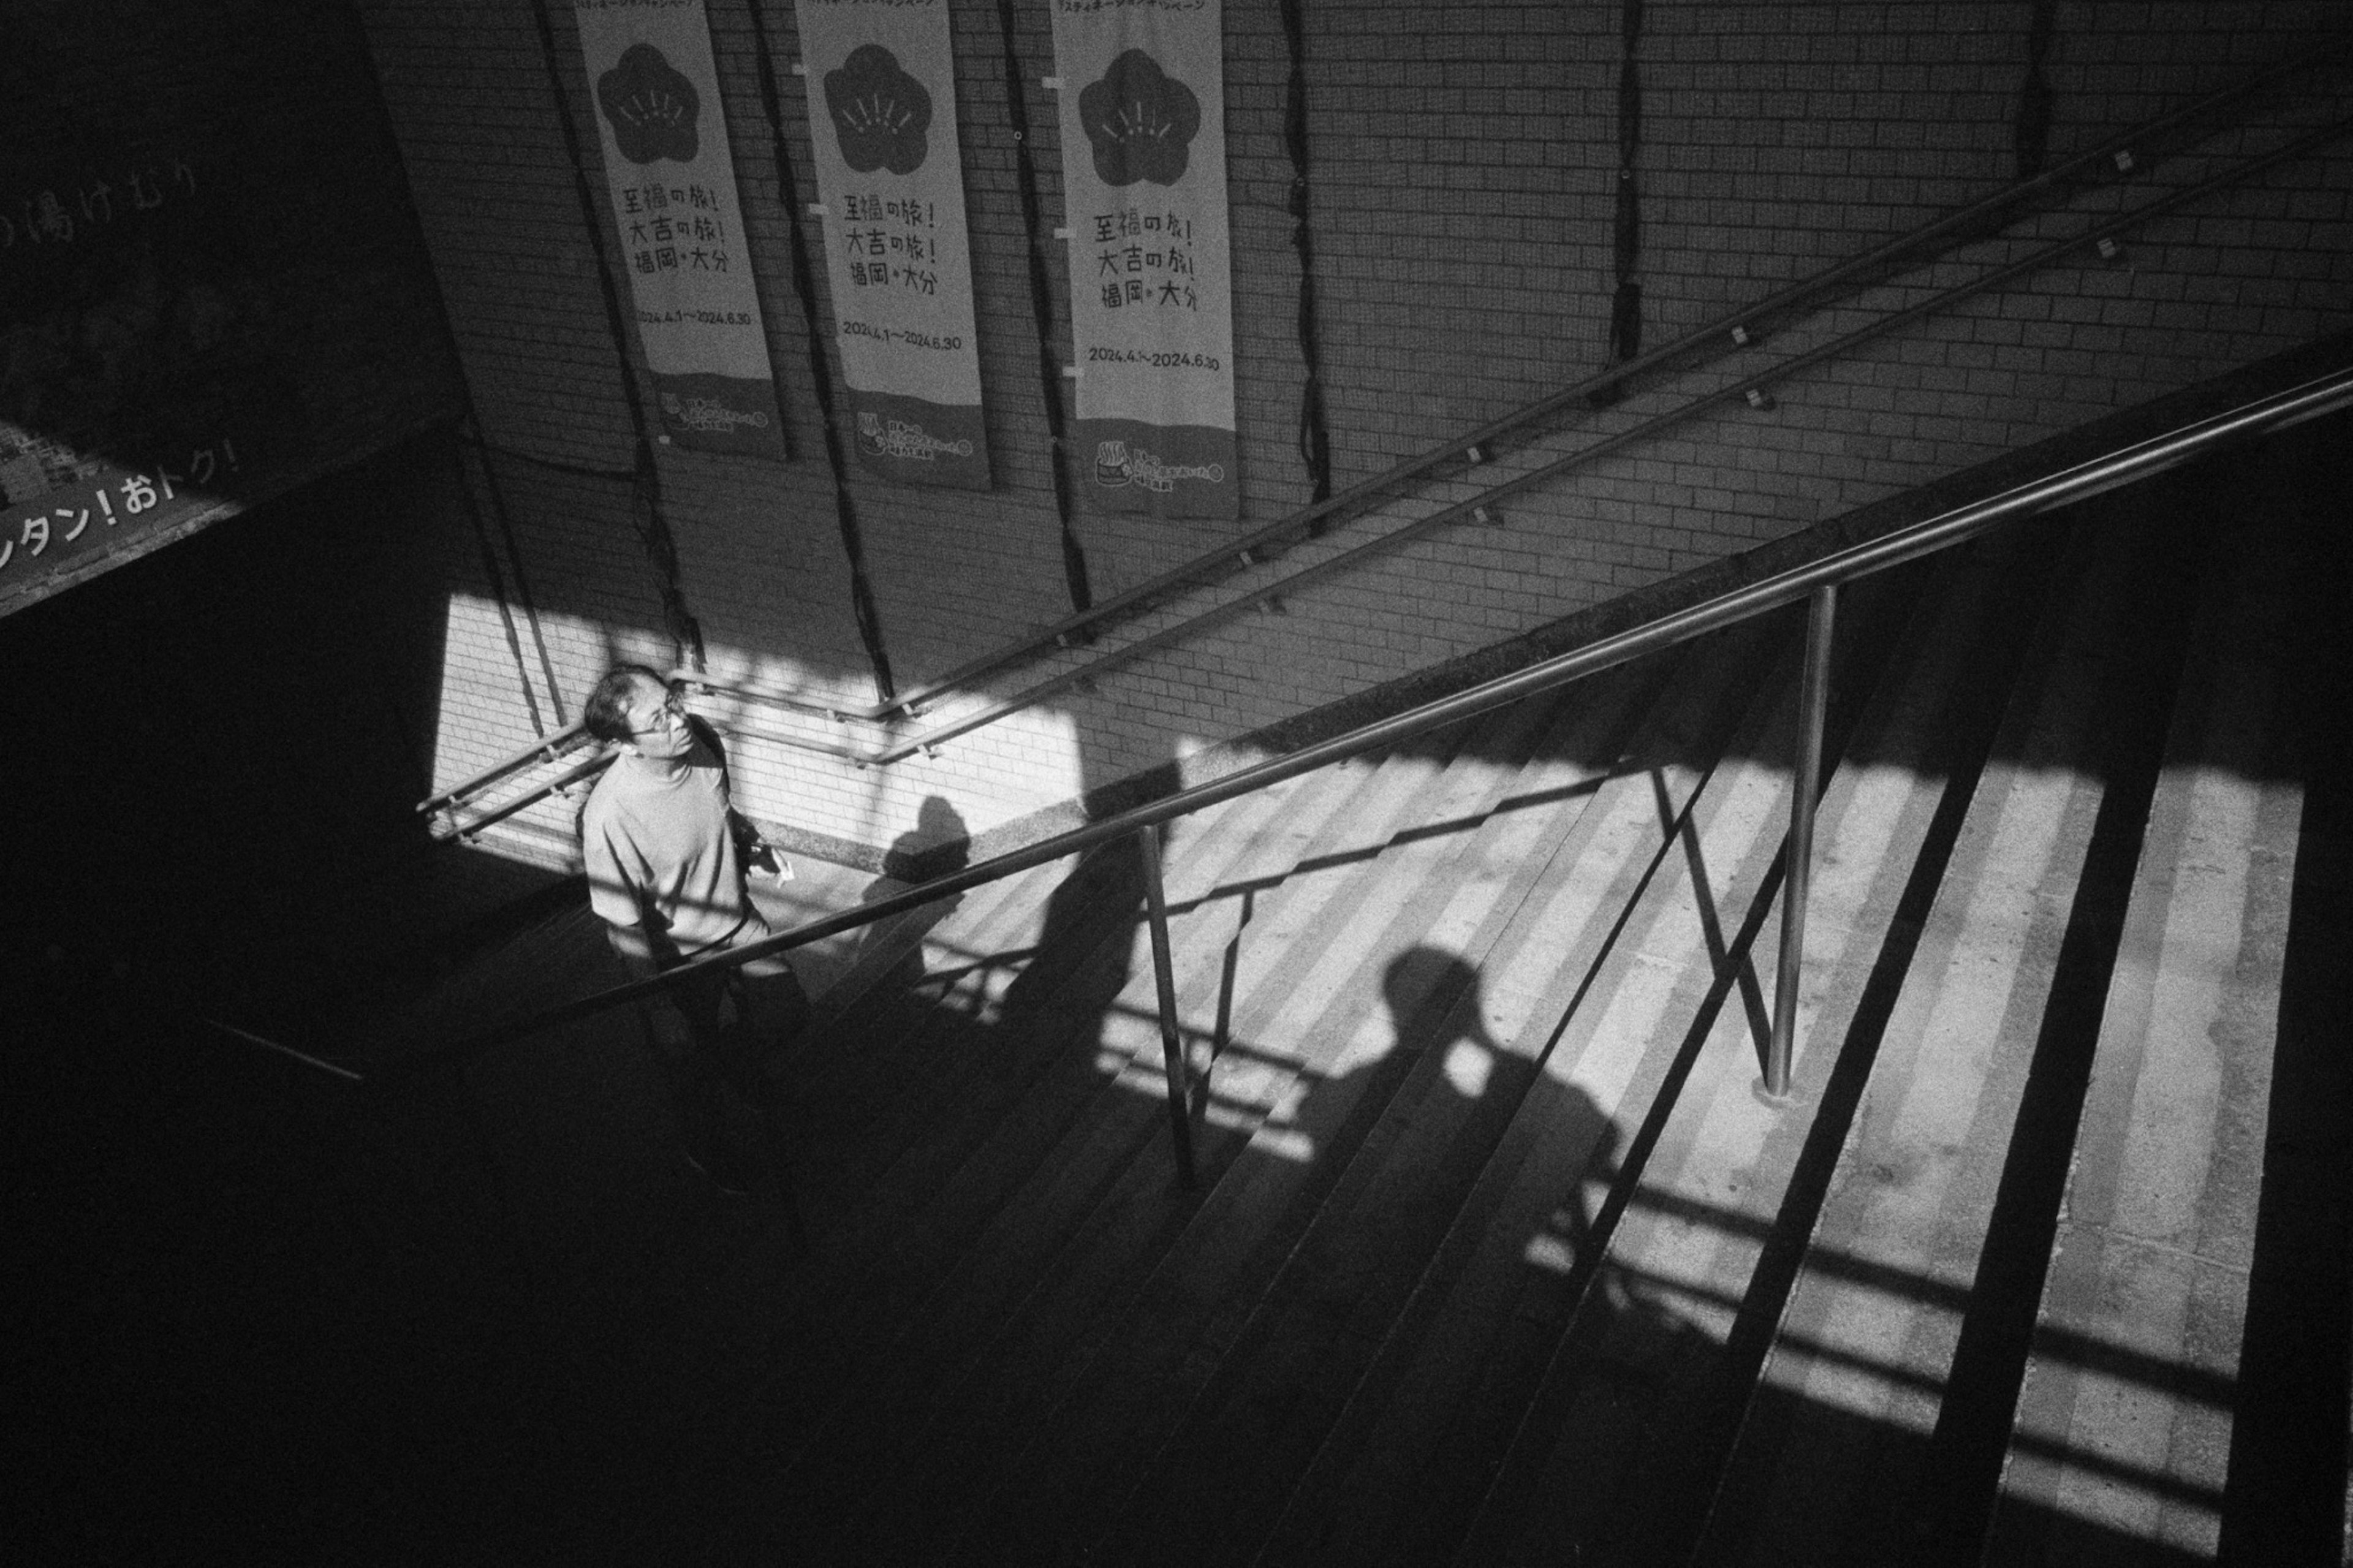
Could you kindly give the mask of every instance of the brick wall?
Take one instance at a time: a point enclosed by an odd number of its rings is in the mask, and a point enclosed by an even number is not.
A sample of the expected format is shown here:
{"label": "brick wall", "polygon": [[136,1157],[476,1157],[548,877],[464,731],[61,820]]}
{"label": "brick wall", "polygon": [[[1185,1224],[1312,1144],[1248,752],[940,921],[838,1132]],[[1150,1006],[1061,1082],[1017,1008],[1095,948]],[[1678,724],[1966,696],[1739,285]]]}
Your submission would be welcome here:
{"label": "brick wall", "polygon": [[[889,769],[860,769],[759,738],[765,731],[875,744],[885,731],[764,710],[732,712],[743,794],[754,814],[848,846],[889,844],[937,795],[975,832],[1544,623],[1588,605],[2353,324],[2353,148],[2337,142],[2152,222],[2112,265],[2084,255],[2029,272],[1776,384],[1770,412],[1735,401],[1506,503],[1503,526],[1454,526],[1106,674],[1098,683]],[[1608,349],[1621,46],[1619,5],[1307,3],[1303,7],[1315,292],[1335,485],[1345,488],[1601,368]],[[671,654],[628,484],[552,468],[627,469],[633,432],[532,0],[361,0],[371,43],[513,523],[522,580],[500,594],[458,549],[437,773],[446,784],[532,736],[524,691],[568,717],[607,659]],[[1659,344],[1996,190],[2013,178],[2031,5],[1647,0],[1638,45],[1643,341]],[[890,661],[908,687],[1069,612],[1006,73],[1008,47],[1022,80],[1047,226],[1061,222],[1046,7],[1016,0],[1009,46],[995,5],[958,0],[952,12],[983,380],[997,487],[986,496],[849,480]],[[795,294],[776,136],[759,103],[751,0],[709,0],[713,41],[793,460],[781,465],[661,450],[659,503],[715,672],[849,704],[873,698],[817,413],[808,317],[832,365],[830,301]],[[1291,58],[1277,0],[1226,0],[1226,66],[1242,524],[1075,519],[1099,599],[1306,502],[1312,480],[1297,438],[1303,374],[1283,120]],[[1741,355],[1641,383],[1607,410],[1584,410],[1482,471],[1520,474],[1905,308],[2345,112],[2342,71],[2263,100],[2235,126],[1778,331]],[[2313,48],[2335,10],[2308,4],[2057,5],[2047,58],[2052,161]],[[1114,647],[1472,493],[1456,479],[1419,487],[1227,585],[1186,595],[1111,634]],[[568,5],[547,0],[558,70],[593,191],[603,181]],[[782,148],[801,201],[814,198],[802,80],[783,71]],[[934,722],[1077,662],[1060,654],[933,710]],[[560,855],[569,807],[521,819],[511,849]],[[762,0],[776,50],[795,51],[791,7]],[[1062,247],[1048,242],[1062,331]]]}

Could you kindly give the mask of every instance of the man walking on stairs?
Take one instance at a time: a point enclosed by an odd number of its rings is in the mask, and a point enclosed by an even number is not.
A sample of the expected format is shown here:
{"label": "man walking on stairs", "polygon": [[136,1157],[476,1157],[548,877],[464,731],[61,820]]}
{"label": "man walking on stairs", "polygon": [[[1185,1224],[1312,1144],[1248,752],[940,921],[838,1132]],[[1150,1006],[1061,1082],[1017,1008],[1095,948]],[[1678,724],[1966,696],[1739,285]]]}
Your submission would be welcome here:
{"label": "man walking on stairs", "polygon": [[[645,666],[621,664],[600,679],[583,712],[584,728],[619,751],[591,793],[581,815],[581,837],[592,910],[605,921],[609,941],[633,978],[646,979],[695,958],[748,945],[772,933],[744,885],[747,857],[782,866],[749,823],[733,810],[725,763],[714,733],[692,717],[661,677]],[[774,1096],[764,1058],[806,1020],[809,1003],[783,955],[771,955],[719,973],[678,978],[648,1009],[648,1026],[670,1078],[689,1158],[725,1191],[744,1191],[747,1166],[726,1142],[723,1078],[765,1111]]]}

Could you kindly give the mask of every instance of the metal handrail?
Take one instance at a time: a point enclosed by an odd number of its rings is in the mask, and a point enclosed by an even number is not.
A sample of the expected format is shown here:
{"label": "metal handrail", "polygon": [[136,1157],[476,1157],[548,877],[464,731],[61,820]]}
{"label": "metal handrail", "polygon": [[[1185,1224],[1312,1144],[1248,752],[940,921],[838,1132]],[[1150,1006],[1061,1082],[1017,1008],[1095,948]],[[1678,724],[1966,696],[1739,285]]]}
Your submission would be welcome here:
{"label": "metal handrail", "polygon": [[529,792],[488,809],[463,822],[457,821],[455,802],[448,805],[449,828],[441,838],[468,842],[490,827],[511,817],[552,796],[562,794],[604,772],[618,752],[606,748]]}
{"label": "metal handrail", "polygon": [[[535,763],[553,763],[593,740],[582,721],[577,721],[512,752],[470,777],[418,802],[414,809],[420,814],[451,812],[470,795]],[[566,786],[578,776],[577,771],[462,825],[451,821],[451,835],[465,838]],[[863,766],[872,763],[872,754],[853,747],[763,731],[762,740],[835,757]],[[736,687],[691,669],[673,669],[668,679],[735,695],[778,701],[775,695]],[[610,760],[601,756],[589,763],[588,772],[597,771]]]}
{"label": "metal handrail", "polygon": [[[2046,172],[1694,330],[1668,344],[1591,375],[1236,540],[1208,551],[1071,617],[1023,635],[886,702],[852,707],[733,683],[691,668],[671,671],[671,678],[717,693],[840,721],[881,721],[894,714],[916,715],[923,703],[1032,653],[1071,645],[1080,633],[1181,587],[1201,584],[1259,563],[1288,543],[1316,536],[1334,519],[1400,486],[1461,462],[1472,468],[1487,461],[1497,440],[1641,374],[1758,342],[1758,324],[1883,273],[2052,189],[2105,166],[2122,174],[2138,174],[2148,142],[2229,108],[2307,69],[2338,62],[2353,46],[2337,42],[2127,131]],[[1764,384],[2027,268],[2015,265],[1676,411],[1374,541],[1095,659],[970,715],[877,752],[763,730],[761,739],[868,766],[892,764],[1032,704],[1178,636],[1240,613],[1291,584],[1475,513],[1479,508],[1617,448],[1641,435]],[[417,812],[451,811],[468,795],[542,760],[551,761],[586,737],[576,721],[418,804]],[[2288,153],[2284,150],[2048,249],[2033,266],[2158,215],[2194,195],[2244,178]],[[461,826],[452,821],[452,836],[468,837],[565,787],[553,783]]]}
{"label": "metal handrail", "polygon": [[[535,763],[554,763],[589,739],[584,725],[576,720],[562,729],[512,752],[470,777],[418,802],[414,809],[419,814],[455,809],[466,797]],[[469,834],[487,823],[479,821],[462,830]]]}
{"label": "metal handrail", "polygon": [[1023,636],[886,701],[857,709],[745,690],[743,694],[826,715],[876,721],[903,711],[1030,653],[1069,645],[1079,634],[1172,591],[1250,563],[1266,550],[1314,536],[1322,527],[1411,480],[1427,478],[1459,462],[1473,468],[1490,459],[1499,439],[1654,369],[1753,344],[1760,323],[1880,274],[2087,174],[2112,171],[2120,177],[2140,173],[2147,142],[2261,93],[2296,74],[2332,62],[2348,51],[2341,43],[2266,70],[2249,80],[2145,122],[2031,179],[2021,181],[1943,218],[1717,319],[1661,347],[1603,369],[1332,496],[1297,510],[1238,540],[1221,544],[1089,608]]}
{"label": "metal handrail", "polygon": [[[1502,501],[1654,436],[1713,408],[1750,399],[1772,385],[1899,328],[2153,220],[2216,190],[2227,188],[2353,131],[2353,117],[2331,123],[2209,178],[2160,197],[1807,351],[1446,507],[1122,647],[1101,653],[1092,660],[878,752],[828,746],[764,730],[760,738],[840,757],[862,767],[892,764],[1030,707],[1128,661],[1182,641],[1202,629],[1270,603],[1307,582],[1332,575],[1429,532],[1481,516]],[[470,837],[569,786],[610,759],[597,759],[452,830],[458,837]],[[670,679],[714,691],[757,700],[779,700],[774,694],[725,683],[700,672],[680,669]],[[506,773],[537,759],[564,738],[557,735],[501,764]]]}
{"label": "metal handrail", "polygon": [[1577,450],[1493,485],[1482,492],[1187,617],[1180,623],[1096,656],[1087,663],[864,757],[865,765],[889,765],[1017,712],[1129,660],[1184,640],[1207,626],[1238,616],[1308,582],[1331,575],[1439,529],[1482,518],[1502,500],[1522,494],[1720,406],[1744,404],[1798,374],[1852,352],[1868,342],[2140,226],[2207,195],[2235,184],[2353,132],[2353,117],[2331,123],[2205,180],[2169,194],[2009,263]]}
{"label": "metal handrail", "polygon": [[[886,919],[1124,837],[1157,830],[1169,821],[1323,767],[1388,746],[1804,600],[1862,578],[1959,544],[2002,526],[2155,475],[2221,447],[2353,405],[2353,364],[2242,406],[1842,549],[1407,711],[984,861],[924,884],[727,952],[689,961],[652,979],[632,981],[481,1032],[389,1067],[396,1073],[449,1064],[504,1043],[662,992],[681,978],[717,973]],[[1794,1013],[1777,1021],[1765,1086],[1777,1095],[1787,1089]],[[1810,837],[1813,791],[1793,790],[1792,844]],[[1824,669],[1830,616],[1820,612],[1810,619],[1822,644],[1808,649],[1809,672]],[[1782,924],[1785,959],[1801,946],[1804,910],[1800,906]],[[1171,1055],[1171,1093],[1182,1089],[1184,1067]],[[1172,1016],[1164,1020],[1164,1045],[1177,1051]],[[1166,953],[1165,926],[1155,941],[1155,963]],[[1810,776],[1813,763],[1800,757],[1799,776]],[[1789,885],[1803,887],[1803,868],[1795,868]],[[1164,1005],[1173,1014],[1173,993],[1163,987]],[[1807,724],[1817,749],[1820,728]]]}

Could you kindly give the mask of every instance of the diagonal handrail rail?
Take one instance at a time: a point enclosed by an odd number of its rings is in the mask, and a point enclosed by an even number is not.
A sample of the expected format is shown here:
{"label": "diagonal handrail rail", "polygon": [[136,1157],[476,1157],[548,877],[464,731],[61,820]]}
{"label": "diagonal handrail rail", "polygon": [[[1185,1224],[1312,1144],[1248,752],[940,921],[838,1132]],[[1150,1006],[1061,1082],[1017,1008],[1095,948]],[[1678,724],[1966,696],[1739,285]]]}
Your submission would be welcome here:
{"label": "diagonal handrail rail", "polygon": [[1080,612],[1027,634],[883,701],[859,708],[776,696],[778,704],[856,719],[877,720],[914,711],[918,705],[1032,652],[1065,646],[1082,632],[1176,590],[1251,562],[1238,559],[1314,535],[1321,528],[1406,484],[1461,465],[1475,468],[1488,459],[1499,440],[1648,372],[1746,346],[1761,336],[1760,325],[1854,286],[1864,285],[1945,244],[1980,237],[1989,224],[2040,196],[2105,170],[2126,177],[2140,171],[2150,142],[2236,105],[2297,74],[2334,61],[2351,47],[2341,43],[2271,68],[2249,79],[2144,122],[2042,173],[1693,330],[1665,345],[1596,372],[1322,500],[1298,509],[1238,540],[1228,542]]}
{"label": "diagonal handrail rail", "polygon": [[[716,679],[706,672],[681,668],[673,678],[726,695],[834,719],[875,721],[919,713],[923,703],[1050,647],[1068,647],[1095,626],[1183,588],[1218,580],[1258,563],[1413,480],[1486,462],[1501,439],[1641,374],[1673,365],[1684,368],[1762,340],[1761,324],[1929,257],[1938,246],[1982,237],[1990,222],[2105,168],[2124,176],[2141,172],[2151,143],[2252,99],[2303,71],[2340,62],[2353,47],[2339,40],[2122,132],[2054,167],[1701,326],[1665,345],[1592,374],[1398,464],[1324,500],[1297,510],[1240,539],[1221,544],[1070,617],[1031,631],[886,701],[859,707]],[[1047,697],[1144,649],[1141,643],[1121,648],[949,726],[880,752],[764,730],[763,740],[865,765],[887,765]],[[577,780],[576,773],[461,825],[454,821],[455,805],[475,793],[540,761],[553,762],[589,742],[576,721],[417,804],[418,813],[452,812],[452,837],[469,837]],[[1377,550],[1465,515],[1494,498],[1482,496],[1371,542]],[[1222,618],[1279,590],[1280,584],[1187,619],[1183,628]]]}
{"label": "diagonal handrail rail", "polygon": [[1069,670],[862,758],[867,765],[891,764],[1021,710],[1131,659],[1184,640],[1207,626],[1229,620],[1307,582],[1332,575],[1426,533],[1479,517],[1505,499],[1525,493],[1717,407],[1739,404],[1795,375],[1859,348],[1868,342],[2147,223],[2203,196],[2238,184],[2353,132],[2353,117],[2329,124],[2218,174],[2134,208],[1757,372],[1551,461],[1498,482],[1475,495],[1216,605],[1208,606],[1169,627],[1099,654],[1083,667]]}
{"label": "diagonal handrail rail", "polygon": [[[1169,822],[1324,766],[1391,745],[1809,598],[1830,589],[1967,542],[1999,527],[2148,478],[2217,449],[2353,405],[2353,365],[2346,365],[2275,394],[1831,552],[1410,710],[976,864],[946,876],[723,953],[694,959],[654,978],[630,982],[484,1030],[380,1069],[396,1075],[465,1060],[489,1048],[660,993],[680,978],[720,973],[913,910],[932,902]],[[1785,934],[1802,926],[1802,910],[1784,923]],[[1774,1043],[1786,1066],[1786,1039]]]}
{"label": "diagonal handrail rail", "polygon": [[[890,765],[1030,707],[1146,654],[1180,643],[1205,628],[1236,617],[1311,581],[1335,575],[1420,536],[1485,514],[1488,509],[1717,407],[1739,404],[1797,374],[1853,351],[1866,342],[2164,216],[2199,198],[2239,184],[2353,131],[2353,116],[2317,128],[2271,151],[2120,214],[1748,375],[1416,520],[1118,647],[1101,651],[1092,660],[876,752],[820,745],[764,730],[761,738],[827,752],[865,766]],[[596,758],[462,825],[459,835],[470,837],[603,768],[610,758]],[[681,669],[671,674],[679,681],[756,699],[765,695]]]}

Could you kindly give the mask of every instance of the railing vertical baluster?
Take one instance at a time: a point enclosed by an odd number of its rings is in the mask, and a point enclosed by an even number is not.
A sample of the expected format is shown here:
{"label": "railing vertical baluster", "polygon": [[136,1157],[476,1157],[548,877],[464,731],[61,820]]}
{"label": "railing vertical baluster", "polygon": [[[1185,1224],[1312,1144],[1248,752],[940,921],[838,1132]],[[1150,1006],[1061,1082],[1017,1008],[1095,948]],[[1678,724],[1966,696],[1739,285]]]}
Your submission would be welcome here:
{"label": "railing vertical baluster", "polygon": [[1174,1152],[1180,1182],[1188,1189],[1197,1184],[1190,1131],[1190,1097],[1189,1070],[1178,1026],[1159,840],[1160,827],[1147,825],[1135,834],[1145,879]]}
{"label": "railing vertical baluster", "polygon": [[1765,1092],[1777,1096],[1788,1093],[1817,801],[1819,794],[1827,708],[1830,657],[1834,626],[1836,586],[1816,588],[1810,600],[1784,891],[1783,918],[1772,1030],[1765,1074]]}

